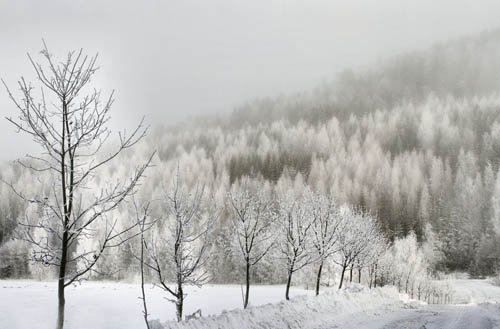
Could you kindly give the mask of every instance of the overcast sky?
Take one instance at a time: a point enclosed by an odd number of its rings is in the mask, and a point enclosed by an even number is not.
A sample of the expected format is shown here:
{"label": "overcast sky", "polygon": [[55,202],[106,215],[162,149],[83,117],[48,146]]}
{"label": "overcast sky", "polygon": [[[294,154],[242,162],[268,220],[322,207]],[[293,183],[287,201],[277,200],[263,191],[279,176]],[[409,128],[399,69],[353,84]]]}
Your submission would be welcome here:
{"label": "overcast sky", "polygon": [[[55,56],[64,56],[65,51],[82,47],[89,53],[99,52],[101,69],[94,84],[105,91],[116,90],[116,102],[113,109],[113,126],[129,126],[144,114],[150,123],[174,124],[194,114],[228,110],[248,99],[310,89],[323,80],[332,78],[338,70],[363,65],[402,51],[424,48],[435,42],[500,26],[500,0],[278,0],[160,0],[156,1],[90,0],[54,1],[0,0],[0,76],[12,87],[20,75],[33,77],[26,53],[37,54],[43,37]],[[16,114],[4,91],[0,89],[0,160],[18,157],[31,150],[26,139],[16,134],[3,117]]]}

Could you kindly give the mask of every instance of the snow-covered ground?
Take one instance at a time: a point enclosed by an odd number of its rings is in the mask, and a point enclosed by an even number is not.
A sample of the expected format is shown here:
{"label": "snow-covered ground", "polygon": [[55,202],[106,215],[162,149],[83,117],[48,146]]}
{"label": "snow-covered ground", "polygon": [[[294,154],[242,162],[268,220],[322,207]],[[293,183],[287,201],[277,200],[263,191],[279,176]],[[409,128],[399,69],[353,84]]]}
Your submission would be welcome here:
{"label": "snow-covered ground", "polygon": [[458,304],[468,304],[491,303],[500,303],[500,287],[492,285],[489,280],[456,279],[450,281],[452,287],[454,291],[453,299],[453,303]]}
{"label": "snow-covered ground", "polygon": [[172,322],[165,323],[155,328],[166,329],[231,329],[235,328],[242,329],[266,328],[279,329],[334,328],[357,328],[350,326],[353,319],[364,318],[368,315],[381,314],[389,314],[395,310],[399,310],[404,306],[396,289],[392,287],[369,289],[354,284],[353,287],[341,290],[333,288],[325,291],[319,296],[302,296],[294,298],[289,301],[283,301],[277,304],[254,307],[247,310],[235,310],[216,316],[192,320],[180,323]]}
{"label": "snow-covered ground", "polygon": [[307,296],[297,298],[291,302],[283,302],[265,307],[255,307],[247,312],[235,311],[209,318],[202,319],[180,324],[173,322],[163,323],[164,329],[187,329],[208,328],[212,329],[239,328],[243,329],[258,328],[297,328],[331,329],[335,328],[352,329],[398,329],[402,328],[429,329],[487,329],[500,328],[500,301],[500,287],[494,286],[487,280],[450,280],[449,282],[455,291],[455,301],[460,305],[431,305],[409,300],[407,296],[399,295],[389,288],[371,290],[363,289],[351,289],[339,292],[335,290],[328,291],[318,298]]}
{"label": "snow-covered ground", "polygon": [[[313,292],[297,288],[292,289],[292,301],[283,302],[284,286],[252,286],[251,297],[252,307],[245,311],[241,310],[241,287],[234,285],[208,285],[202,288],[189,288],[185,308],[187,315],[201,308],[204,318],[179,325],[171,320],[175,318],[175,306],[165,299],[166,295],[160,289],[148,287],[150,319],[159,319],[165,328],[312,328],[319,329],[342,328],[346,329],[407,328],[500,328],[500,287],[492,286],[488,280],[450,280],[451,284],[455,290],[454,301],[462,305],[424,305],[406,300],[390,287],[370,290],[356,285],[343,291],[335,289],[323,289],[320,297],[311,296]],[[121,329],[144,329],[141,306],[139,285],[109,282],[88,282],[67,289],[66,329],[90,328]],[[52,328],[55,322],[56,296],[56,286],[55,282],[19,281],[0,281],[0,329],[33,328]]]}
{"label": "snow-covered ground", "polygon": [[[140,294],[140,286],[136,284],[109,282],[85,282],[80,285],[68,287],[66,291],[66,329],[130,329],[139,329],[144,327]],[[22,281],[0,280],[0,329],[35,329],[53,328],[56,320],[57,298],[57,287],[55,282]],[[201,308],[203,316],[219,314],[224,310],[230,310],[242,307],[241,287],[236,285],[207,285],[201,288],[191,287],[187,289],[188,296],[185,302],[185,314],[190,314]],[[157,287],[148,286],[147,291],[148,305],[151,318],[166,321],[175,319],[175,305],[164,298],[169,296]],[[285,290],[284,286],[252,286],[250,292],[250,305],[260,305],[270,303],[276,303],[284,299]],[[313,294],[312,291],[292,287],[291,296]]]}

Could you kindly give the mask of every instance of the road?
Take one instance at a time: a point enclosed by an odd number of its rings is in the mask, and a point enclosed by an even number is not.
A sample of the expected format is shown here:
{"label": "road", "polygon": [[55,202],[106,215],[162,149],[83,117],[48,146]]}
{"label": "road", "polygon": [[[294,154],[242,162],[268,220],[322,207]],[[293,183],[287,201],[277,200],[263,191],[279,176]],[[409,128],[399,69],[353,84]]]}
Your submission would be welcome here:
{"label": "road", "polygon": [[335,328],[342,329],[489,329],[500,328],[500,287],[494,285],[488,280],[457,280],[449,280],[454,290],[453,305],[428,305],[408,304],[402,309],[386,309],[371,313],[367,312],[353,316],[341,318],[329,327],[320,329],[331,329]]}
{"label": "road", "polygon": [[492,314],[481,307],[477,306],[450,306],[442,307],[428,307],[404,313],[400,318],[392,320],[381,328],[387,329],[406,328],[431,329],[493,329],[496,321],[492,318]]}
{"label": "road", "polygon": [[390,311],[384,311],[372,314],[362,314],[353,317],[340,319],[338,323],[334,324],[330,327],[322,329],[346,328],[369,329],[491,329],[500,328],[500,305],[495,305],[437,305],[422,306],[411,309],[405,309]]}

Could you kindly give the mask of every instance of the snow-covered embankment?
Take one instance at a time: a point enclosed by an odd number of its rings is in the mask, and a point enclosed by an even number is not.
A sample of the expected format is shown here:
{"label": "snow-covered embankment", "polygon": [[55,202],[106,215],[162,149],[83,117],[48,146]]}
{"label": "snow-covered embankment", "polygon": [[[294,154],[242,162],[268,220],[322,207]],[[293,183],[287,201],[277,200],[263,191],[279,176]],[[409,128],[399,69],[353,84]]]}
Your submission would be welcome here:
{"label": "snow-covered embankment", "polygon": [[226,329],[238,328],[242,329],[257,328],[279,328],[296,329],[319,327],[327,325],[340,317],[361,312],[399,308],[402,302],[396,289],[391,287],[368,289],[361,286],[354,286],[344,290],[331,289],[326,290],[319,296],[302,296],[275,304],[270,304],[254,307],[250,307],[246,310],[235,310],[224,312],[219,315],[194,319],[180,323],[172,322],[167,322],[160,325],[156,320],[153,328],[170,329],[193,329],[197,328]]}

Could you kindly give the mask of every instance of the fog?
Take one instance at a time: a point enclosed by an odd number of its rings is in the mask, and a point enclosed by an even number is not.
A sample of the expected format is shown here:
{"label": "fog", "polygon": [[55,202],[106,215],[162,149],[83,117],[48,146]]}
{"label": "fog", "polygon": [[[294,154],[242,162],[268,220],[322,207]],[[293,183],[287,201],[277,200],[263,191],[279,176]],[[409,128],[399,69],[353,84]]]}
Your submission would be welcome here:
{"label": "fog", "polygon": [[[63,57],[66,51],[83,47],[87,53],[99,52],[100,71],[94,84],[105,91],[116,90],[116,101],[113,111],[113,127],[130,127],[134,121],[144,115],[150,123],[175,124],[197,114],[229,111],[236,105],[248,99],[307,90],[323,80],[331,79],[342,69],[364,65],[399,52],[427,47],[434,42],[497,27],[500,14],[500,3],[494,0],[474,1],[397,0],[321,1],[271,0],[238,1],[226,0],[204,1],[56,1],[46,2],[21,0],[0,2],[0,76],[12,87],[21,74],[33,80],[33,73],[25,53],[37,54],[44,38],[55,56]],[[0,125],[3,134],[0,143],[0,159],[6,160],[21,156],[32,149],[26,137],[15,134],[14,128],[2,119]],[[15,110],[3,89],[0,93],[0,111],[2,117],[15,115]]]}

